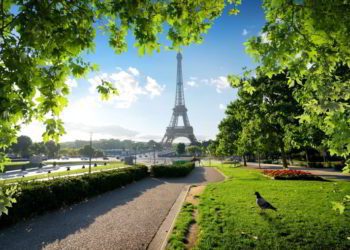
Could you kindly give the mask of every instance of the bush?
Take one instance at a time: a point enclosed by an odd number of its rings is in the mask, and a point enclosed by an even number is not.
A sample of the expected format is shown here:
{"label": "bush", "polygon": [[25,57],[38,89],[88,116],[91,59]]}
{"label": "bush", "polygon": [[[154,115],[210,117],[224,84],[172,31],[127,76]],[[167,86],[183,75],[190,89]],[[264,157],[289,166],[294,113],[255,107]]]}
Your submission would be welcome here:
{"label": "bush", "polygon": [[240,161],[232,160],[234,161],[229,160],[231,161],[223,161],[220,163],[225,164],[240,164]]}
{"label": "bush", "polygon": [[316,168],[334,168],[336,170],[343,170],[341,169],[345,166],[342,162],[338,161],[333,161],[335,162],[325,162],[327,163],[321,162],[309,162],[309,167]]}
{"label": "bush", "polygon": [[18,185],[21,191],[16,194],[17,202],[13,204],[13,207],[9,209],[9,213],[0,217],[0,228],[30,217],[41,214],[47,211],[60,208],[78,202],[82,201],[88,198],[120,187],[148,176],[148,168],[145,166],[136,166],[128,168],[108,171],[87,175],[56,179],[54,180],[37,182],[25,183]]}
{"label": "bush", "polygon": [[264,159],[266,160],[262,160],[262,163],[267,164],[272,164],[273,162],[273,161],[269,159]]}
{"label": "bush", "polygon": [[309,172],[297,170],[264,170],[263,173],[265,175],[272,177],[277,180],[324,180],[324,179],[318,176],[314,175]]}
{"label": "bush", "polygon": [[191,162],[186,162],[182,163],[178,163],[171,165],[155,165],[151,167],[151,175],[155,177],[180,177],[187,176],[195,167],[195,163]]}
{"label": "bush", "polygon": [[323,162],[309,162],[308,165],[309,167],[314,168],[323,168],[324,166]]}

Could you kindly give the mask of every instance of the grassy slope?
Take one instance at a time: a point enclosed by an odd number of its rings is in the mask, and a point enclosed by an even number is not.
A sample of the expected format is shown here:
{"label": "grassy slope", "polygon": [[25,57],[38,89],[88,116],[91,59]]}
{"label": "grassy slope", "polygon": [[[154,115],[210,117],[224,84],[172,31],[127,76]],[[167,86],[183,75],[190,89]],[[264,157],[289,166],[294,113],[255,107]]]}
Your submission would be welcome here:
{"label": "grassy slope", "polygon": [[[201,198],[201,203],[199,207],[199,216],[200,234],[197,249],[245,249],[255,247],[259,249],[279,249],[283,248],[292,249],[350,249],[350,240],[346,239],[350,236],[350,215],[340,215],[333,211],[331,201],[340,201],[344,195],[350,193],[350,183],[342,182],[292,181],[279,181],[267,179],[255,170],[249,170],[242,168],[229,168],[225,165],[218,168],[227,175],[233,178],[221,183],[209,184]],[[265,198],[278,208],[278,212],[268,211],[264,214],[259,214],[259,210],[256,206],[254,192],[259,191]]]}

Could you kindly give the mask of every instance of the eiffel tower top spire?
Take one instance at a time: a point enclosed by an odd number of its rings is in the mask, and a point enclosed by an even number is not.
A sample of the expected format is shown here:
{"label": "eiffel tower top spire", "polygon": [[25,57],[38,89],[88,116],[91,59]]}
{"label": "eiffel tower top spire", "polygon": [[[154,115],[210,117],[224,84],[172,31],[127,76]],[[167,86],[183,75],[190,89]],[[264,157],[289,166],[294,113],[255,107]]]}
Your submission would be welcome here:
{"label": "eiffel tower top spire", "polygon": [[176,89],[175,106],[184,106],[185,104],[184,94],[183,85],[182,66],[182,56],[181,52],[178,52],[177,55],[177,77],[176,84],[177,82]]}

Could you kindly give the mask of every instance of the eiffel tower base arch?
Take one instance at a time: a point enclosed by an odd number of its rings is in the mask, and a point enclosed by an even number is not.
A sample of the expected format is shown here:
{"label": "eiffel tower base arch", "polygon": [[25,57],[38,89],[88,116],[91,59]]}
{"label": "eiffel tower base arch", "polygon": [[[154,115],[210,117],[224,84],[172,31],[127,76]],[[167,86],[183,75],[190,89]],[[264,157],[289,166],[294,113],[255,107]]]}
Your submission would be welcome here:
{"label": "eiffel tower base arch", "polygon": [[161,142],[163,145],[167,146],[171,146],[173,142],[176,138],[184,137],[188,139],[189,139],[190,143],[192,144],[196,144],[198,143],[195,136],[193,132],[193,128],[191,127],[168,127],[164,136]]}

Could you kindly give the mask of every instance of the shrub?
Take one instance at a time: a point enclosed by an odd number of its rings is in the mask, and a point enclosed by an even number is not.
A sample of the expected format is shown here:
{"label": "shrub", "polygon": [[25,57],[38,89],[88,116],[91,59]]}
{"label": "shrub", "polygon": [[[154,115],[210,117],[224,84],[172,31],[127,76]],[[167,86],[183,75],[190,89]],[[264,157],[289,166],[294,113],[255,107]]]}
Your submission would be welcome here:
{"label": "shrub", "polygon": [[132,182],[148,176],[148,168],[145,166],[134,166],[128,168],[113,170],[86,175],[64,178],[59,178],[54,180],[19,184],[20,192],[16,194],[17,201],[9,211],[8,215],[0,216],[0,228],[30,217],[41,214],[47,211],[60,208],[78,202],[85,200],[85,199],[120,187]]}
{"label": "shrub", "polygon": [[240,161],[232,160],[234,161],[229,160],[231,161],[223,161],[220,163],[225,164],[240,164]]}
{"label": "shrub", "polygon": [[155,177],[182,177],[188,175],[195,167],[195,163],[191,162],[186,162],[182,163],[178,163],[171,165],[155,165],[151,167],[151,175]]}
{"label": "shrub", "polygon": [[273,160],[267,159],[263,160],[262,159],[262,163],[267,164],[272,164],[273,162]]}
{"label": "shrub", "polygon": [[314,168],[321,168],[325,167],[323,162],[309,162],[308,165],[309,167]]}
{"label": "shrub", "polygon": [[309,167],[316,168],[334,168],[336,170],[342,170],[342,168],[346,165],[340,161],[335,161],[331,162],[309,162]]}
{"label": "shrub", "polygon": [[272,177],[275,179],[280,180],[324,180],[324,179],[318,176],[314,175],[309,172],[298,170],[265,170],[263,171],[264,175],[266,175]]}

